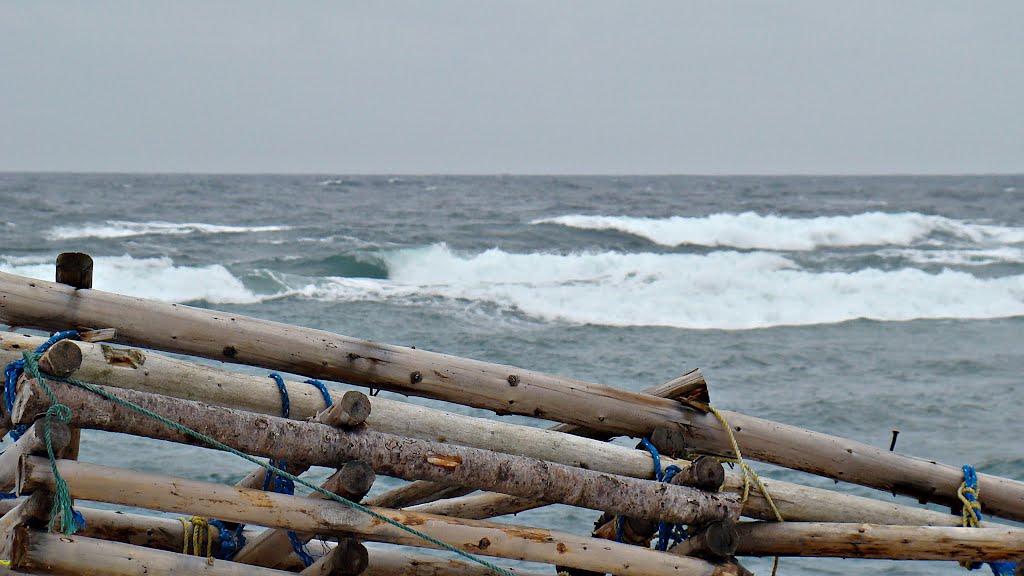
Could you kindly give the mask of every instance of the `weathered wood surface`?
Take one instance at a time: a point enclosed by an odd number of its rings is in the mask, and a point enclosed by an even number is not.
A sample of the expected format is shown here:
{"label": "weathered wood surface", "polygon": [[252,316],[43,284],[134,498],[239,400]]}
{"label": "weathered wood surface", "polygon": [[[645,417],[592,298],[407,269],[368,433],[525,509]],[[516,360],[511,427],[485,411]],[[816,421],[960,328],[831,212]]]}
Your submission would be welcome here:
{"label": "weathered wood surface", "polygon": [[[8,492],[14,487],[16,474],[20,457],[24,454],[46,454],[45,434],[46,424],[45,419],[40,419],[31,425],[20,439],[0,453],[0,492]],[[56,455],[70,443],[71,433],[67,425],[54,418],[50,424],[51,445]]]}
{"label": "weathered wood surface", "polygon": [[87,289],[92,288],[94,263],[92,258],[88,254],[77,252],[66,252],[58,255],[56,259],[55,279],[57,283],[68,285],[76,289]]}
{"label": "weathered wood surface", "polygon": [[737,549],[739,538],[735,523],[729,522],[712,522],[701,527],[694,532],[690,538],[670,548],[669,553],[707,558],[717,561],[723,560],[734,555]]}
{"label": "weathered wood surface", "polygon": [[789,556],[867,558],[906,560],[948,560],[1013,561],[1024,557],[1024,540],[1019,529],[987,527],[980,528],[907,526],[864,524],[743,522],[738,525],[739,541],[736,554],[752,556]]}
{"label": "weathered wood surface", "polygon": [[[739,516],[739,499],[733,494],[713,494],[690,488],[583,469],[519,456],[380,433],[372,430],[346,430],[317,423],[291,420],[218,407],[190,401],[117,388],[103,388],[110,393],[249,454],[281,460],[300,453],[311,464],[334,467],[348,460],[363,459],[378,473],[406,479],[423,479],[477,487],[487,490],[642,517],[682,523],[700,523]],[[51,381],[50,390],[71,410],[73,426],[111,431],[196,445],[197,439],[74,385]],[[51,401],[34,380],[27,379],[19,389],[12,416],[17,422],[28,421],[51,405]]]}
{"label": "weathered wood surface", "polygon": [[[227,521],[336,536],[356,536],[362,539],[422,547],[434,547],[429,542],[337,502],[291,496],[155,474],[138,472],[67,460],[58,460],[57,466],[75,498],[188,514],[200,509],[205,515]],[[512,558],[600,571],[627,576],[659,576],[669,573],[703,576],[735,573],[731,568],[715,566],[695,558],[674,556],[636,547],[537,528],[436,516],[375,508],[374,512],[473,554]],[[19,490],[53,489],[54,479],[48,459],[26,455],[19,476]]]}
{"label": "weathered wood surface", "polygon": [[[278,529],[268,529],[256,537],[249,539],[244,547],[235,556],[233,560],[244,563],[269,567],[283,568],[288,564],[289,554],[292,550],[291,542],[288,536],[288,530]],[[326,490],[355,502],[359,502],[370,489],[376,477],[371,467],[360,459],[346,463],[320,486]],[[309,533],[297,533],[298,538],[305,544],[316,535]],[[313,492],[307,497],[322,500],[326,497],[318,492]]]}
{"label": "weathered wood surface", "polygon": [[342,538],[339,543],[326,554],[301,572],[301,576],[358,576],[364,572],[368,565],[369,556],[366,548],[360,543],[352,539]]}
{"label": "weathered wood surface", "polygon": [[23,526],[14,531],[11,565],[14,569],[34,573],[74,576],[89,574],[108,576],[150,576],[160,574],[207,574],[211,576],[282,576],[294,573],[249,566],[221,560],[208,562],[207,558],[186,555],[75,535],[69,536],[29,530]]}
{"label": "weathered wood surface", "polygon": [[52,499],[48,491],[38,491],[27,498],[21,499],[8,511],[0,519],[0,558],[10,558],[13,545],[13,535],[16,528],[41,518],[45,512],[48,512],[52,505]]}
{"label": "weathered wood surface", "polygon": [[[491,449],[496,449],[488,440],[485,446],[478,442],[479,438],[519,438],[513,453],[535,457],[545,460],[581,466],[613,473],[619,460],[614,458],[600,459],[608,453],[603,447],[591,442],[578,443],[559,437],[534,433],[535,429],[511,426],[496,427],[457,415],[444,415],[448,422],[462,422],[458,429],[470,431],[468,436],[444,433],[444,441]],[[374,505],[391,508],[401,508],[469,494],[473,489],[423,481],[417,481],[374,497]],[[681,376],[662,384],[645,389],[642,393],[667,398],[683,398],[691,400],[709,401],[710,397],[706,383],[699,369],[694,369]],[[547,430],[602,441],[610,440],[612,435],[602,432],[568,424],[556,424]],[[625,470],[624,475],[648,478],[653,478],[653,464],[646,467],[648,472],[637,474]],[[403,435],[421,438],[419,425],[412,425]],[[430,410],[422,414],[424,421],[429,421],[439,415]],[[588,454],[591,461],[575,463],[580,454]],[[551,446],[549,450],[533,451],[535,447],[543,448]],[[428,439],[439,439],[435,433]]]}
{"label": "weathered wood surface", "polygon": [[[499,451],[511,450],[516,454],[618,474],[652,479],[654,466],[648,453],[582,438],[571,438],[567,433],[606,441],[608,434],[561,423],[548,431],[445,412],[378,397],[370,397],[372,408],[367,424],[375,430]],[[116,354],[98,345],[81,344],[85,359],[78,376],[89,382],[138,390],[272,415],[280,415],[280,394],[271,378],[236,374],[132,349],[120,349]],[[912,525],[959,525],[958,516],[774,480],[765,480],[785,519],[809,521],[893,523]],[[480,516],[480,512],[431,512],[470,518],[485,518],[545,505],[544,501],[520,501],[512,497],[491,494],[470,496],[444,505],[505,512]],[[370,500],[375,505],[392,509],[438,496],[449,498],[468,489],[452,486],[442,493],[435,492],[438,485],[415,482],[408,487]],[[291,401],[293,418],[302,419],[314,416],[326,406],[318,391],[307,384],[286,381]],[[0,332],[0,361],[20,356],[22,348],[38,346],[44,339]],[[647,391],[653,394],[685,394],[704,385],[698,370]],[[775,517],[763,497],[755,490],[744,508],[744,515],[769,521]],[[742,476],[728,471],[726,489],[734,492],[742,489]],[[255,471],[244,487],[262,486],[262,471]],[[687,461],[665,458],[665,463],[687,468]],[[338,390],[331,390],[336,400],[343,395]]]}
{"label": "weathered wood surface", "polygon": [[[644,436],[657,428],[682,429],[696,449],[728,455],[730,447],[724,426],[712,415],[674,401],[563,377],[420,350],[389,345],[227,313],[112,294],[95,290],[76,290],[68,286],[0,272],[0,321],[15,326],[54,329],[82,326],[106,326],[115,328],[119,342],[396,391],[454,402],[505,413],[523,414],[621,434]],[[723,411],[746,457],[928,501],[954,505],[963,474],[959,468],[733,412]],[[988,514],[1024,521],[1024,482],[982,474],[978,475]]]}

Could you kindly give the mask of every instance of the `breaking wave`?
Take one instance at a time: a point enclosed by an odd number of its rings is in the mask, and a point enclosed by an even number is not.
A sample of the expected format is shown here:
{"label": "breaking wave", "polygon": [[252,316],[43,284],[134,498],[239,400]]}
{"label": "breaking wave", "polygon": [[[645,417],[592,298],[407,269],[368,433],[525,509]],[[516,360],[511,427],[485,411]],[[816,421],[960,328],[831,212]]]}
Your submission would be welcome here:
{"label": "breaking wave", "polygon": [[47,237],[52,240],[61,240],[87,238],[120,238],[147,235],[183,235],[196,233],[209,234],[263,232],[272,232],[288,230],[289,226],[232,226],[201,223],[177,223],[157,221],[145,222],[138,222],[110,220],[100,224],[87,224],[80,226],[62,226],[51,228],[47,233]]}
{"label": "breaking wave", "polygon": [[746,212],[737,214],[723,213],[700,217],[641,218],[637,217],[570,215],[534,220],[530,224],[553,224],[582,229],[619,231],[645,238],[657,244],[668,246],[694,245],[746,249],[804,251],[822,247],[889,246],[908,246],[923,243],[944,243],[951,240],[988,244],[1024,243],[1024,228],[974,223],[937,216],[911,212],[901,213],[870,212],[849,216],[823,216],[803,219]]}
{"label": "breaking wave", "polygon": [[[185,302],[203,300],[213,303],[250,303],[257,302],[261,299],[223,266],[217,264],[197,267],[175,266],[171,258],[133,258],[129,256],[94,257],[94,270],[93,285],[95,289],[170,302]],[[46,280],[54,280],[54,258],[21,257],[0,257],[0,271]]]}

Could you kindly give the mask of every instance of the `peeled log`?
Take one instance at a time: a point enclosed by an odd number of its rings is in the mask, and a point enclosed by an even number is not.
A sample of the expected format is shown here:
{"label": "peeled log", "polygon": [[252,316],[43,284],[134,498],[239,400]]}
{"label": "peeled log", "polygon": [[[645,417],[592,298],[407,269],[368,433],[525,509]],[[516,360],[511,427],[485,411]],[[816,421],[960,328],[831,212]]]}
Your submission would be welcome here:
{"label": "peeled log", "polygon": [[736,554],[742,556],[796,556],[891,559],[897,560],[1012,561],[1024,557],[1024,542],[1019,529],[987,527],[977,528],[859,524],[809,523],[786,522],[780,523],[748,522],[737,525],[739,540]]}
{"label": "peeled log", "polygon": [[[103,388],[107,392],[220,441],[244,453],[281,460],[300,453],[311,464],[334,467],[347,460],[364,459],[377,473],[408,479],[427,479],[602,510],[681,523],[700,523],[739,516],[739,504],[736,495],[710,494],[699,490],[560,465],[541,460],[379,433],[371,430],[350,430],[221,408],[200,403],[128,390]],[[60,402],[71,409],[72,425],[190,444],[199,443],[195,438],[79,387],[61,382],[51,382],[49,386]],[[12,415],[19,423],[51,405],[50,399],[31,378],[20,388]]]}
{"label": "peeled log", "polygon": [[146,576],[158,574],[207,574],[211,576],[284,576],[293,573],[263,568],[258,568],[221,560],[209,563],[206,558],[186,555],[75,535],[69,536],[29,530],[23,526],[15,529],[11,565],[14,569],[55,575],[78,576],[85,574],[101,574],[105,576]]}
{"label": "peeled log", "polygon": [[301,576],[358,576],[364,572],[368,565],[368,553],[366,548],[360,543],[352,539],[342,538],[338,545],[301,572]]}
{"label": "peeled log", "polygon": [[[119,342],[390,390],[493,410],[539,417],[626,435],[645,436],[657,428],[682,429],[696,449],[728,455],[730,448],[725,429],[715,416],[678,402],[528,370],[384,344],[232,314],[71,287],[0,272],[0,320],[10,325],[59,330],[75,326],[108,326],[114,328]],[[956,492],[963,478],[961,469],[899,454],[848,440],[723,410],[746,457],[832,478],[948,505],[957,503]],[[989,514],[1024,522],[1024,483],[979,473],[979,485]]]}
{"label": "peeled log", "polygon": [[[188,514],[200,509],[206,515],[227,521],[329,535],[346,536],[355,535],[362,539],[423,547],[435,547],[428,542],[335,501],[324,501],[253,490],[156,474],[144,473],[67,460],[58,460],[57,466],[75,498]],[[537,528],[419,514],[375,508],[374,512],[473,554],[506,557],[608,572],[624,576],[660,576],[669,572],[696,576],[734,574],[733,568],[715,566],[695,558],[674,556],[636,547]],[[54,479],[49,460],[29,456],[23,458],[18,491],[54,488]]]}

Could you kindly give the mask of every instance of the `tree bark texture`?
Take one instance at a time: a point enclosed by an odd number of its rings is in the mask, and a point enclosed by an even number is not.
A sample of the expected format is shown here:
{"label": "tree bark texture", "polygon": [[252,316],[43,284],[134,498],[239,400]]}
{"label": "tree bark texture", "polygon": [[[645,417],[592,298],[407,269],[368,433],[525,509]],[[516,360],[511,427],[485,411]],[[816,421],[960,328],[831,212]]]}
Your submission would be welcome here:
{"label": "tree bark texture", "polygon": [[[596,509],[680,523],[700,523],[739,516],[739,504],[736,495],[709,493],[691,488],[576,468],[535,459],[477,449],[395,436],[368,430],[350,430],[222,408],[185,400],[115,388],[103,388],[110,393],[220,441],[247,454],[289,460],[299,454],[311,464],[334,467],[353,459],[365,460],[378,473],[406,479],[427,479]],[[135,411],[112,402],[80,387],[53,381],[49,386],[61,403],[71,408],[72,425],[191,444],[199,441]],[[34,380],[28,379],[20,389],[12,415],[17,421],[30,421],[52,403]]]}

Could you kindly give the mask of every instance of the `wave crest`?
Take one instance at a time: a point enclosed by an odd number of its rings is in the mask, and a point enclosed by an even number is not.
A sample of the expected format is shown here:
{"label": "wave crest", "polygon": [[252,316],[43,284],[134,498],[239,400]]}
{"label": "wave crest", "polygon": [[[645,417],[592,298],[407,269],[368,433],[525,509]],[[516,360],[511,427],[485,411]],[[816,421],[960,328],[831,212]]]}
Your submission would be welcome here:
{"label": "wave crest", "polygon": [[196,233],[210,234],[263,232],[272,232],[290,230],[290,226],[234,226],[199,223],[178,223],[158,221],[140,222],[109,220],[102,224],[88,224],[80,226],[60,226],[52,228],[47,232],[47,237],[52,240],[91,238],[109,239],[148,235],[184,235]]}
{"label": "wave crest", "polygon": [[739,214],[720,213],[702,217],[641,218],[637,217],[570,215],[534,220],[530,224],[553,224],[582,229],[619,231],[642,237],[664,246],[693,245],[747,249],[806,251],[822,247],[891,246],[908,246],[923,242],[939,234],[977,243],[1024,243],[1024,228],[1009,227],[974,223],[937,216],[910,212],[902,213],[869,212],[850,216],[824,216],[804,219],[744,212]]}

